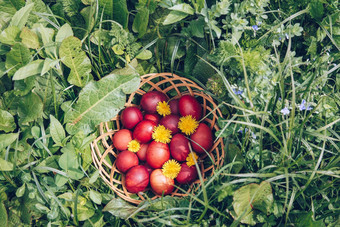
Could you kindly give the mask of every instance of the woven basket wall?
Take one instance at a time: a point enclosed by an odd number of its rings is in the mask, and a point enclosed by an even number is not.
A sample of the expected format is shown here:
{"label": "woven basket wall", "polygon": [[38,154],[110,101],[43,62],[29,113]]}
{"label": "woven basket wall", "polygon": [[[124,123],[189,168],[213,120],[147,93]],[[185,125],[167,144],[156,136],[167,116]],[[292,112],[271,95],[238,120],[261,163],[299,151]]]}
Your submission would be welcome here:
{"label": "woven basket wall", "polygon": [[[203,116],[207,117],[202,121],[210,127],[214,133],[219,129],[217,125],[217,119],[223,115],[211,97],[204,92],[202,88],[192,81],[188,79],[169,73],[160,73],[158,74],[148,74],[141,77],[141,84],[139,89],[128,97],[125,106],[137,106],[141,98],[147,91],[156,90],[160,91],[167,95],[169,99],[178,98],[185,94],[189,94],[196,97],[203,107]],[[138,204],[147,198],[152,200],[160,196],[154,194],[150,187],[142,193],[136,194],[129,193],[124,186],[125,175],[115,168],[115,162],[118,152],[112,145],[112,139],[115,132],[119,130],[122,126],[119,120],[119,114],[109,122],[104,122],[99,125],[100,136],[91,143],[92,157],[94,164],[99,170],[102,178],[112,189],[119,196],[130,203]],[[200,156],[200,160],[199,164],[201,173],[204,179],[208,176],[213,175],[215,169],[222,166],[225,154],[223,140],[219,138],[208,153]],[[181,186],[186,192],[185,194],[177,188],[172,192],[171,196],[186,196],[194,191],[201,182],[197,180],[190,185]]]}

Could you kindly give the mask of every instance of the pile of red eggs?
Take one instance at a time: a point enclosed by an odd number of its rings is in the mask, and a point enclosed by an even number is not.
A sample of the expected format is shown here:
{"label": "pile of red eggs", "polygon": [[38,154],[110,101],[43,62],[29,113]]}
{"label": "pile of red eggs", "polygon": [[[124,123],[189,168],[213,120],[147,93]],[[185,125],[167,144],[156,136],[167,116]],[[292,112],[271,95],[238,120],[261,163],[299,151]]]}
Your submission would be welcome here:
{"label": "pile of red eggs", "polygon": [[143,95],[140,102],[140,106],[136,107],[127,107],[120,113],[120,118],[123,128],[113,134],[113,146],[119,151],[114,164],[119,171],[125,174],[124,186],[129,192],[134,193],[142,192],[150,185],[154,193],[161,195],[170,194],[174,189],[174,184],[189,184],[196,180],[198,176],[197,170],[198,166],[199,156],[209,151],[213,144],[213,136],[210,127],[204,123],[200,122],[202,118],[202,106],[194,96],[186,95],[176,99],[169,100],[167,96],[163,93],[158,91],[149,91]]}

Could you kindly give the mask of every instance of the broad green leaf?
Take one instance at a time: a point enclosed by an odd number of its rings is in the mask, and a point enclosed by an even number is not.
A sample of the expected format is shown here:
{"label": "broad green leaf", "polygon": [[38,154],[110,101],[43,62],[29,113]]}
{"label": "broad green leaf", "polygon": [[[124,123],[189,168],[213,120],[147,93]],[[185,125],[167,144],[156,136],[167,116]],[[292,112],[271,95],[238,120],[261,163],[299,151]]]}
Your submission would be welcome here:
{"label": "broad green leaf", "polygon": [[104,215],[101,213],[97,214],[95,214],[91,219],[86,221],[83,226],[84,227],[103,227],[105,226]]}
{"label": "broad green leaf", "polygon": [[233,218],[237,219],[239,216],[243,215],[241,221],[241,222],[246,224],[255,225],[256,223],[253,216],[253,211],[251,205],[251,200],[253,195],[255,191],[259,188],[257,184],[251,183],[253,184],[249,184],[242,187],[236,191],[235,192],[233,198],[233,207],[236,214],[236,217]]}
{"label": "broad green leaf", "polygon": [[56,42],[60,42],[60,43],[65,39],[69,37],[74,35],[73,32],[73,31],[70,25],[66,23],[64,25],[60,27],[57,33],[55,40]]}
{"label": "broad green leaf", "polygon": [[312,18],[317,20],[319,21],[321,20],[324,13],[324,11],[323,2],[319,0],[311,0],[310,3],[309,12]]}
{"label": "broad green leaf", "polygon": [[89,32],[90,31],[93,29],[93,28],[95,24],[95,20],[94,16],[95,12],[95,7],[93,6],[89,6],[84,8],[80,11],[80,13],[83,17],[85,21],[85,26]]}
{"label": "broad green leaf", "polygon": [[35,169],[37,172],[42,173],[46,173],[51,172],[51,170],[42,168],[39,168],[40,167],[47,167],[57,169],[59,169],[59,167],[57,163],[60,156],[56,155],[52,155],[54,156],[49,156],[40,162],[37,166],[38,168]]}
{"label": "broad green leaf", "polygon": [[137,69],[138,65],[138,62],[136,58],[132,60],[127,66],[123,68],[119,68],[112,71],[112,74],[122,75],[126,75],[126,76],[137,73],[136,67]]}
{"label": "broad green leaf", "polygon": [[181,12],[191,15],[193,15],[195,11],[194,10],[189,4],[183,3],[182,4],[178,4],[168,9]]}
{"label": "broad green leaf", "polygon": [[16,141],[19,135],[18,133],[9,133],[7,134],[1,134],[0,137],[0,151],[1,151],[6,148],[10,145],[15,141]]}
{"label": "broad green leaf", "polygon": [[136,56],[137,59],[146,60],[150,59],[152,56],[152,52],[148,50],[143,50],[141,53]]}
{"label": "broad green leaf", "polygon": [[38,49],[40,46],[39,40],[37,34],[26,27],[24,27],[21,32],[20,37],[22,39],[22,43],[28,48],[34,49]]}
{"label": "broad green leaf", "polygon": [[136,15],[135,16],[132,27],[133,31],[137,33],[139,38],[143,37],[147,30],[149,19],[149,12],[148,8],[144,7],[140,9],[139,9]]}
{"label": "broad green leaf", "polygon": [[127,27],[128,23],[128,19],[129,13],[127,8],[127,4],[126,0],[113,0],[113,6],[112,4],[113,12],[113,20],[117,21],[119,23],[125,28]]}
{"label": "broad green leaf", "polygon": [[66,184],[69,178],[66,177],[58,174],[55,176],[55,184],[59,187],[61,187]]}
{"label": "broad green leaf", "polygon": [[14,45],[15,43],[20,41],[20,29],[18,27],[14,26],[10,26],[3,30],[0,35],[0,42],[4,44],[10,45]]}
{"label": "broad green leaf", "polygon": [[[78,203],[77,210],[77,217],[79,221],[83,221],[87,220],[92,217],[95,213],[95,210],[90,202],[88,202],[84,205],[79,205]],[[73,210],[73,207],[72,208]]]}
{"label": "broad green leaf", "polygon": [[92,33],[90,38],[91,42],[92,42],[97,45],[103,45],[105,46],[109,44],[112,38],[110,37],[109,32],[109,31],[102,29],[101,30],[97,30]]}
{"label": "broad green leaf", "polygon": [[10,132],[13,131],[16,127],[15,120],[14,122],[14,118],[9,112],[0,109],[0,130],[2,130],[6,132]]}
{"label": "broad green leaf", "polygon": [[274,201],[272,192],[271,187],[269,182],[263,181],[260,185],[254,183],[246,185],[234,192],[233,199],[233,207],[236,215],[235,219],[243,215],[241,221],[241,222],[246,224],[255,225],[256,223],[253,213],[255,209],[261,211],[267,215],[272,211],[273,200]]}
{"label": "broad green leaf", "polygon": [[254,199],[252,204],[253,208],[259,210],[268,215],[269,214],[271,213],[274,200],[270,183],[266,181],[263,181],[259,186],[258,191],[257,191]]}
{"label": "broad green leaf", "polygon": [[40,211],[40,212],[45,213],[45,214],[50,212],[51,210],[47,207],[41,204],[41,203],[37,203],[33,206],[36,206],[34,207]]}
{"label": "broad green leaf", "polygon": [[189,14],[178,11],[171,11],[167,16],[164,21],[163,24],[164,25],[169,25],[177,22],[180,21],[188,16],[188,15]]}
{"label": "broad green leaf", "polygon": [[15,13],[10,23],[10,26],[16,26],[20,29],[22,29],[25,25],[26,24],[30,13],[33,8],[34,4],[35,3],[32,3],[28,4]]}
{"label": "broad green leaf", "polygon": [[92,81],[83,88],[79,95],[78,101],[71,110],[66,111],[65,115],[66,129],[70,134],[74,134],[81,130],[86,134],[90,133],[100,122],[108,121],[118,114],[119,111],[124,107],[126,99],[126,95],[131,93],[138,89],[140,82],[140,77],[137,75],[121,75],[111,74],[98,81]]}
{"label": "broad green leaf", "polygon": [[89,183],[92,184],[95,182],[96,182],[97,178],[98,180],[99,174],[99,170],[96,170],[92,175],[89,180]]}
{"label": "broad green leaf", "polygon": [[90,197],[93,202],[99,205],[100,205],[102,201],[102,197],[100,193],[96,191],[92,190],[90,190]]}
{"label": "broad green leaf", "polygon": [[50,133],[54,142],[59,146],[63,144],[62,143],[66,136],[64,129],[61,123],[52,115],[50,115]]}
{"label": "broad green leaf", "polygon": [[54,58],[58,58],[57,53],[57,43],[54,42],[53,39],[55,32],[55,30],[51,28],[46,27],[42,24],[40,24],[34,30],[38,36],[42,41],[43,47],[44,52],[43,52],[41,53],[44,58],[46,58],[45,57],[44,53],[50,57],[54,59]]}
{"label": "broad green leaf", "polygon": [[23,185],[16,190],[16,196],[18,197],[22,197],[24,195],[26,186],[25,187],[25,182]]}
{"label": "broad green leaf", "polygon": [[8,226],[8,217],[6,208],[3,203],[2,201],[0,204],[0,226]]}
{"label": "broad green leaf", "polygon": [[311,211],[308,213],[304,214],[300,214],[297,219],[298,220],[296,224],[296,226],[303,227],[324,227],[325,225],[322,219],[318,221],[314,221],[313,218],[313,212]]}
{"label": "broad green leaf", "polygon": [[[229,164],[230,163],[234,160],[237,161],[244,163],[244,159],[242,153],[240,149],[237,145],[233,144],[229,144],[228,149],[226,153],[226,158]],[[243,165],[238,164],[234,164],[236,165],[233,165],[232,170],[234,173],[238,173],[243,167]]]}
{"label": "broad green leaf", "polygon": [[99,6],[100,13],[101,12],[103,12],[103,18],[108,20],[112,20],[113,18],[113,3],[115,3],[111,0],[98,0]]}
{"label": "broad green leaf", "polygon": [[79,166],[78,158],[76,152],[77,151],[72,151],[68,150],[68,151],[63,153],[60,157],[58,162],[60,167],[66,171],[68,171],[70,169],[77,169]]}
{"label": "broad green leaf", "polygon": [[37,119],[43,115],[43,103],[40,97],[31,91],[30,93],[26,95],[19,100],[18,108],[19,122],[19,123],[24,124],[33,121]]}
{"label": "broad green leaf", "polygon": [[12,16],[21,8],[25,5],[25,0],[1,0],[0,3],[0,12],[5,13],[7,13],[11,15]]}
{"label": "broad green leaf", "polygon": [[41,71],[41,75],[43,75],[48,72],[48,71],[56,66],[60,61],[59,59],[51,60],[53,59],[48,58],[47,57],[44,61],[43,67]]}
{"label": "broad green leaf", "polygon": [[33,61],[24,66],[17,70],[13,76],[12,80],[21,80],[34,75],[41,74],[44,63],[45,62],[41,59],[40,59]]}
{"label": "broad green leaf", "polygon": [[12,171],[13,169],[13,164],[1,158],[0,159],[0,171]]}
{"label": "broad green leaf", "polygon": [[71,179],[78,180],[79,180],[84,177],[84,173],[79,169],[76,169],[72,168],[66,171],[68,175]]}
{"label": "broad green leaf", "polygon": [[109,212],[113,215],[120,218],[125,219],[138,209],[138,207],[136,207],[128,203],[122,199],[120,198],[114,198],[104,207],[102,211],[105,212]]}
{"label": "broad green leaf", "polygon": [[72,36],[64,39],[60,47],[59,53],[62,61],[65,65],[71,69],[70,76],[69,74],[68,80],[70,83],[82,88],[86,84],[93,79],[91,74],[91,64],[90,60],[82,49],[81,41],[77,38]]}
{"label": "broad green leaf", "polygon": [[31,55],[29,49],[22,44],[21,43],[17,43],[12,47],[11,51],[6,54],[6,63],[5,61],[6,69],[11,71],[7,72],[9,76],[13,76],[16,70],[17,70],[28,63],[31,59]]}

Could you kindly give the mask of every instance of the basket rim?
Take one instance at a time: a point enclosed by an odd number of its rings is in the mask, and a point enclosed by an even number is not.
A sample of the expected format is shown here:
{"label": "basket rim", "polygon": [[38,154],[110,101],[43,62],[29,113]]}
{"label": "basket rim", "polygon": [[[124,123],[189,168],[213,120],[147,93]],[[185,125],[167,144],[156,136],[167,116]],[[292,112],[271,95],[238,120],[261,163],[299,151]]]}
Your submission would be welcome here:
{"label": "basket rim", "polygon": [[[177,94],[170,98],[178,98],[184,94],[188,94],[194,96],[199,96],[203,99],[204,119],[199,121],[207,122],[211,125],[209,127],[214,130],[220,130],[218,129],[216,116],[223,117],[222,113],[210,95],[204,93],[204,89],[188,78],[182,77],[172,73],[165,73],[150,73],[141,76],[141,82],[139,88],[134,92],[128,95],[125,107],[130,106],[138,106],[132,102],[136,94],[137,95],[142,95],[148,92],[142,89],[142,87],[147,84],[151,86],[149,90],[156,90],[160,91],[168,96],[168,92],[173,88]],[[128,192],[123,184],[126,177],[115,168],[115,162],[111,161],[112,165],[105,159],[110,153],[114,158],[116,155],[108,141],[112,140],[113,135],[119,128],[119,113],[108,122],[101,122],[99,126],[99,131],[100,135],[91,142],[91,151],[92,161],[97,169],[98,169],[101,177],[108,186],[120,197],[128,202],[135,204],[138,204],[146,199],[143,195],[144,193],[137,193],[138,199],[131,198],[135,193]],[[217,158],[217,165],[214,157],[211,159],[215,162],[206,169],[203,163],[200,163],[200,167],[202,175],[211,172],[213,173],[215,168],[217,168],[223,165],[225,155],[223,138],[219,138],[214,141],[213,147],[210,149],[209,154],[216,150]],[[185,194],[179,193],[177,189],[169,195],[173,196],[184,197],[193,191],[195,185],[202,185],[199,179],[190,184]],[[113,129],[108,126],[110,122],[118,124],[117,128]],[[207,118],[206,110],[213,114],[213,120]],[[172,85],[163,90],[159,87],[168,83]],[[120,173],[120,180],[116,180],[114,175]],[[187,87],[187,91],[183,92],[179,90],[183,87]],[[150,199],[152,200],[162,196],[156,195]],[[103,147],[105,152],[101,152],[99,146]],[[179,85],[173,82],[177,80],[181,82]],[[156,78],[160,80],[157,82],[151,81]],[[109,174],[104,168],[110,169]],[[146,190],[150,191],[150,186]],[[123,188],[119,190],[118,186]],[[207,180],[205,176],[203,180]],[[207,155],[202,158],[205,159]],[[209,106],[211,103],[212,107]]]}

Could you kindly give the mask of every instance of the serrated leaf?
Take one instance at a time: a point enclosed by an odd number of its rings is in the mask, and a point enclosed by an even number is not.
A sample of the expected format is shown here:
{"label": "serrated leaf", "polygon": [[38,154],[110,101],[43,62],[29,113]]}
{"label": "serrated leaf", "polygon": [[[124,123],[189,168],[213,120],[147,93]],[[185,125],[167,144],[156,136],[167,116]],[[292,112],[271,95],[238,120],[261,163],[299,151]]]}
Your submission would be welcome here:
{"label": "serrated leaf", "polygon": [[28,77],[36,75],[41,74],[43,68],[44,62],[42,59],[38,59],[38,60],[33,61],[24,66],[17,70],[13,76],[12,80],[22,80]]}
{"label": "serrated leaf", "polygon": [[22,29],[25,25],[28,19],[30,13],[33,8],[34,4],[35,3],[32,3],[28,4],[15,13],[10,23],[10,26],[16,26],[20,29]]}
{"label": "serrated leaf", "polygon": [[25,192],[25,187],[26,189],[25,184],[25,182],[23,185],[16,190],[16,196],[18,197],[22,197],[23,196]]}
{"label": "serrated leaf", "polygon": [[181,12],[191,15],[193,15],[195,11],[194,10],[189,4],[183,3],[182,4],[178,4],[168,9]]}
{"label": "serrated leaf", "polygon": [[29,49],[22,44],[21,43],[17,43],[12,47],[11,51],[6,54],[6,60],[5,65],[7,70],[11,70],[8,73],[9,76],[13,76],[16,70],[17,70],[28,63],[31,59],[31,55]]}
{"label": "serrated leaf", "polygon": [[133,206],[122,199],[120,198],[114,198],[104,207],[102,211],[105,212],[109,212],[113,215],[120,218],[125,219],[138,209],[138,207]]}
{"label": "serrated leaf", "polygon": [[37,34],[26,27],[24,27],[21,32],[20,37],[22,39],[22,43],[28,48],[34,49],[38,49],[40,47],[39,40]]}
{"label": "serrated leaf", "polygon": [[0,159],[0,171],[12,171],[13,169],[13,164],[1,158]]}
{"label": "serrated leaf", "polygon": [[163,24],[164,25],[169,25],[177,22],[187,17],[188,15],[189,14],[178,11],[171,11],[167,16],[164,21]]}
{"label": "serrated leaf", "polygon": [[113,2],[112,6],[113,12],[113,20],[117,21],[119,23],[125,28],[127,27],[128,21],[129,12],[128,11],[127,4],[126,0],[115,0],[111,1]]}
{"label": "serrated leaf", "polygon": [[73,31],[70,25],[66,23],[64,25],[60,27],[57,33],[55,40],[56,42],[60,42],[60,43],[65,39],[69,37],[74,35],[73,32]]}
{"label": "serrated leaf", "polygon": [[20,29],[18,27],[14,26],[10,26],[3,30],[0,35],[0,42],[4,44],[10,45],[14,45],[15,43],[20,41]]}
{"label": "serrated leaf", "polygon": [[42,101],[40,97],[34,93],[30,92],[30,93],[22,97],[19,102],[18,107],[18,114],[20,118],[19,119],[19,123],[24,124],[33,121],[37,119],[43,115],[43,105]]}
{"label": "serrated leaf", "polygon": [[19,134],[17,133],[6,133],[8,134],[4,134],[0,135],[0,151],[1,151],[6,148],[10,145],[17,139]]}
{"label": "serrated leaf", "polygon": [[72,84],[81,87],[85,86],[88,82],[92,80],[93,78],[91,74],[91,64],[90,60],[82,49],[81,41],[77,38],[72,36],[64,39],[60,47],[59,53],[62,61],[65,65],[71,69],[70,76],[69,74],[68,81]]}
{"label": "serrated leaf", "polygon": [[2,202],[0,204],[0,226],[8,226],[8,217],[6,208]]}
{"label": "serrated leaf", "polygon": [[71,134],[75,134],[77,132],[82,130],[86,134],[90,133],[100,122],[108,121],[118,114],[118,113],[124,106],[126,99],[126,95],[131,93],[138,89],[140,82],[140,77],[137,75],[121,75],[111,74],[98,81],[92,81],[83,88],[79,95],[78,101],[74,107],[65,113],[66,130]]}
{"label": "serrated leaf", "polygon": [[92,190],[90,190],[90,197],[93,202],[99,205],[100,205],[102,201],[102,197],[100,193],[96,191]]}
{"label": "serrated leaf", "polygon": [[14,118],[9,112],[0,109],[0,130],[2,130],[6,132],[10,132],[13,131],[16,127],[15,120],[14,122]]}
{"label": "serrated leaf", "polygon": [[61,123],[52,115],[50,115],[50,133],[54,142],[58,145],[62,145],[62,141],[65,139],[66,135],[63,127]]}
{"label": "serrated leaf", "polygon": [[132,27],[133,31],[137,33],[139,38],[143,37],[147,30],[149,19],[149,12],[148,8],[144,7],[140,9],[139,9],[136,15],[135,16]]}

